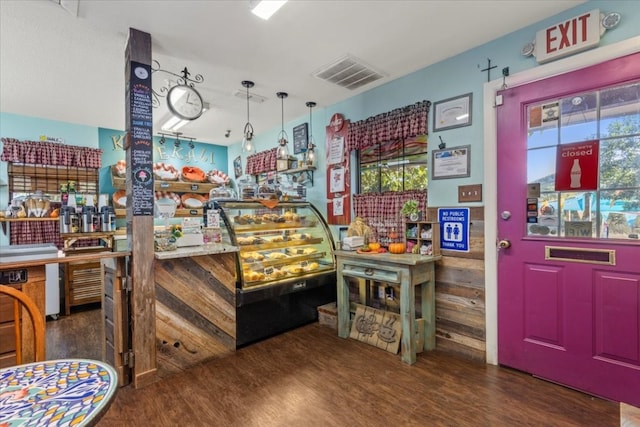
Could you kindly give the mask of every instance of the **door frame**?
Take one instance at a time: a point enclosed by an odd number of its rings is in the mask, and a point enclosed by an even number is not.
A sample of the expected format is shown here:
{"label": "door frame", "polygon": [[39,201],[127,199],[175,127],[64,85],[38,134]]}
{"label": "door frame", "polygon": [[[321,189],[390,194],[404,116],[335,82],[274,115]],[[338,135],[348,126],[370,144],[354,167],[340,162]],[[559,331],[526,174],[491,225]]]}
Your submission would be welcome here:
{"label": "door frame", "polygon": [[[483,152],[484,157],[485,215],[485,321],[486,347],[486,363],[495,365],[499,364],[498,355],[498,331],[497,252],[496,247],[498,239],[497,231],[498,225],[497,198],[497,109],[494,108],[496,93],[502,89],[503,82],[501,78],[484,84],[483,91],[484,133],[484,141]],[[594,49],[574,56],[536,67],[508,76],[506,82],[509,87],[513,87],[583,68],[633,53],[640,52],[640,35],[626,40]]]}

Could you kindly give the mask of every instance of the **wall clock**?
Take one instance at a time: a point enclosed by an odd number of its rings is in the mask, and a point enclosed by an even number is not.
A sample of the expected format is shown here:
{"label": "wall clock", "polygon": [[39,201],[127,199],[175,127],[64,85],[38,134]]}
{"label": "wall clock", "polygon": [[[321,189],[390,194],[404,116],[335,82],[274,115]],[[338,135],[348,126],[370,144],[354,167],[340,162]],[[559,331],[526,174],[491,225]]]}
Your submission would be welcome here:
{"label": "wall clock", "polygon": [[172,114],[180,118],[187,120],[194,120],[198,118],[202,115],[204,106],[202,98],[198,91],[194,88],[188,85],[176,85],[170,89],[167,95],[167,99],[168,107]]}

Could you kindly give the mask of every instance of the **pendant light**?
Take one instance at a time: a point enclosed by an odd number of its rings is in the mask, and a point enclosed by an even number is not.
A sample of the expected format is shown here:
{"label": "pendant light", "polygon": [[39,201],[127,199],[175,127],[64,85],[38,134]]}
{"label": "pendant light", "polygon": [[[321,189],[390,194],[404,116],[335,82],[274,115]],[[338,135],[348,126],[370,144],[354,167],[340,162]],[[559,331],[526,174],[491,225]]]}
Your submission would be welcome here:
{"label": "pendant light", "polygon": [[309,107],[309,138],[307,146],[306,157],[306,164],[309,166],[313,166],[315,159],[315,142],[313,137],[312,114],[312,108],[317,105],[314,101],[305,102],[307,107]]}
{"label": "pendant light", "polygon": [[278,135],[278,140],[277,159],[289,159],[289,153],[287,135],[284,129],[284,99],[288,97],[288,94],[285,92],[277,92],[277,97],[281,99],[281,116],[282,120],[281,125],[281,130]]}
{"label": "pendant light", "polygon": [[250,154],[256,150],[252,141],[254,131],[249,119],[249,89],[254,86],[254,82],[245,80],[241,82],[242,86],[246,88],[247,115],[247,122],[244,127],[243,133],[243,137],[242,148],[243,153]]}

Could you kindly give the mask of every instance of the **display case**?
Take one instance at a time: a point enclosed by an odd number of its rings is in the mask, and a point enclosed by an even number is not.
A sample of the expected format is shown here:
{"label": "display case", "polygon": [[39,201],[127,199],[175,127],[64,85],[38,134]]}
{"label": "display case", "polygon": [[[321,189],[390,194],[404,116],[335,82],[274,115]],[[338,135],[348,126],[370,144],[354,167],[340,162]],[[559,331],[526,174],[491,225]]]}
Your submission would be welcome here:
{"label": "display case", "polygon": [[335,288],[336,266],[334,252],[335,245],[327,224],[316,208],[308,202],[281,202],[266,199],[262,201],[216,201],[214,207],[220,208],[220,216],[227,229],[232,244],[240,248],[237,257],[237,277],[236,296],[238,339],[240,344],[268,336],[317,319],[317,307],[335,300]]}

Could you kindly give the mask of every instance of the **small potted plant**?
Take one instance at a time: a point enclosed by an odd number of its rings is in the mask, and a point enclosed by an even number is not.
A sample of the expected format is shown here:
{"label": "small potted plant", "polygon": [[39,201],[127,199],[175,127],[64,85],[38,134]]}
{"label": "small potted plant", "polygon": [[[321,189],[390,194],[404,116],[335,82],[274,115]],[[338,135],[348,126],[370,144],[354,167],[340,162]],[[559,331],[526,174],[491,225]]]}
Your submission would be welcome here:
{"label": "small potted plant", "polygon": [[417,200],[412,199],[406,201],[403,205],[401,209],[400,213],[412,221],[416,221],[420,220],[421,212],[418,207],[419,205]]}

